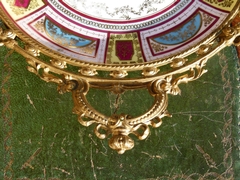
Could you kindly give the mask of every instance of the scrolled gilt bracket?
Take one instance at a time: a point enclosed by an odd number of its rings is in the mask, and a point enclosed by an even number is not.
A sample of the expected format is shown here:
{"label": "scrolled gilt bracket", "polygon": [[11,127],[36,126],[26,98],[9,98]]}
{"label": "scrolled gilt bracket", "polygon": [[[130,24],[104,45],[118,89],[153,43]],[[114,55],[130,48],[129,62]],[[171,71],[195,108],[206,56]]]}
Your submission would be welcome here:
{"label": "scrolled gilt bracket", "polygon": [[154,105],[150,109],[150,110],[141,116],[133,118],[129,115],[123,114],[118,115],[114,114],[112,116],[108,117],[100,113],[93,109],[86,99],[86,95],[89,89],[89,84],[85,81],[82,80],[77,82],[77,88],[72,91],[74,103],[74,107],[73,112],[78,115],[78,120],[81,124],[85,126],[89,126],[96,123],[95,129],[95,133],[97,137],[101,139],[105,139],[109,134],[111,137],[109,140],[109,146],[120,154],[124,153],[125,151],[134,148],[134,141],[128,136],[131,134],[135,135],[138,139],[143,140],[148,136],[150,131],[148,126],[151,126],[155,128],[160,126],[162,123],[162,118],[165,116],[170,116],[166,110],[167,104],[167,94],[162,90],[158,89],[158,87],[152,87],[157,84],[152,83],[149,87],[150,94],[155,98]]}
{"label": "scrolled gilt bracket", "polygon": [[[78,73],[74,73],[68,70],[68,62],[63,59],[57,60],[53,58],[48,62],[42,61],[39,57],[41,52],[36,48],[27,44],[25,45],[25,49],[21,48],[14,39],[16,35],[12,30],[6,30],[0,29],[0,45],[4,45],[16,51],[25,57],[29,65],[28,70],[38,76],[43,80],[47,82],[53,82],[58,84],[58,92],[61,93],[71,92],[74,103],[73,113],[77,114],[79,123],[85,126],[95,125],[94,133],[98,138],[103,139],[108,138],[109,146],[120,154],[134,147],[134,140],[129,136],[134,135],[140,140],[146,139],[149,135],[151,127],[156,128],[162,124],[162,119],[166,116],[172,116],[167,112],[168,100],[168,95],[177,95],[181,93],[179,84],[189,82],[197,79],[207,72],[204,68],[209,58],[218,52],[226,46],[233,45],[240,45],[240,24],[234,27],[226,26],[213,38],[198,46],[192,53],[198,54],[196,59],[190,61],[186,56],[180,56],[169,60],[170,70],[162,73],[160,69],[160,65],[154,65],[143,67],[141,77],[127,79],[129,69],[111,69],[109,74],[112,78],[102,78],[97,76],[98,72],[97,65],[96,69],[91,67],[79,67]],[[95,88],[108,90],[113,92],[119,94],[126,90],[133,90],[141,88],[148,89],[150,95],[154,98],[154,102],[147,112],[137,117],[132,117],[128,114],[113,114],[109,116],[102,114],[94,109],[87,100],[86,96],[90,88]]]}
{"label": "scrolled gilt bracket", "polygon": [[[206,59],[204,59],[189,69],[186,74],[177,77],[173,73],[164,77],[156,77],[155,79],[145,83],[141,81],[138,82],[138,87],[141,88],[144,86],[148,89],[150,95],[154,97],[154,102],[151,108],[146,112],[142,115],[137,117],[131,117],[131,115],[125,114],[114,114],[109,117],[102,114],[95,110],[88,102],[86,96],[88,92],[91,87],[91,82],[86,81],[82,79],[74,80],[66,80],[59,83],[58,87],[58,91],[61,93],[70,92],[71,90],[74,103],[73,113],[77,114],[79,123],[85,126],[89,126],[95,124],[95,129],[94,131],[96,136],[101,139],[106,139],[109,135],[110,137],[108,141],[110,148],[114,149],[120,154],[124,153],[127,150],[131,150],[134,146],[134,140],[128,135],[135,135],[139,140],[143,140],[147,138],[150,132],[150,127],[157,128],[162,124],[162,118],[166,116],[171,117],[167,110],[168,100],[168,94],[176,95],[180,94],[180,90],[178,86],[181,83],[186,83],[193,80],[199,78],[202,74],[206,72],[203,68],[206,62]],[[137,89],[137,87],[126,83],[122,83],[120,87],[128,89]],[[104,88],[100,84],[98,84],[100,88]],[[119,90],[114,91],[119,93]]]}

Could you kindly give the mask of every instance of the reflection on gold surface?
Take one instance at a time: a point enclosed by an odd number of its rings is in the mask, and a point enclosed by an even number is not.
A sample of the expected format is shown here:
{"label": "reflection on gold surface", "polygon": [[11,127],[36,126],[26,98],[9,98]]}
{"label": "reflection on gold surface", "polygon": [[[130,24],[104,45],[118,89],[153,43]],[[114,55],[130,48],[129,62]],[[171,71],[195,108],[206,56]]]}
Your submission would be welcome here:
{"label": "reflection on gold surface", "polygon": [[[191,61],[189,57],[183,56],[184,52],[176,57],[171,57],[167,60],[159,60],[148,64],[144,63],[136,33],[120,34],[112,34],[110,37],[107,58],[107,62],[112,65],[104,65],[83,63],[80,65],[69,60],[69,58],[58,54],[49,50],[53,54],[49,54],[52,60],[46,61],[41,60],[41,53],[39,49],[29,42],[24,44],[24,48],[21,47],[15,39],[18,30],[5,29],[7,30],[0,29],[0,44],[12,49],[25,57],[28,64],[28,70],[40,77],[43,81],[57,83],[59,93],[71,92],[74,104],[73,112],[78,115],[78,121],[84,126],[95,125],[94,132],[98,138],[103,139],[109,137],[109,146],[121,154],[134,147],[134,140],[129,136],[134,135],[140,140],[146,139],[150,133],[150,127],[156,128],[162,125],[162,119],[166,116],[172,116],[167,112],[168,100],[168,95],[177,95],[181,94],[180,84],[189,82],[197,79],[207,72],[205,68],[207,61],[214,55],[227,46],[233,45],[240,45],[240,24],[233,26],[226,22],[222,29],[216,30],[215,34],[204,41],[199,43],[194,49],[189,49],[188,52],[193,58]],[[120,94],[127,90],[147,89],[149,93],[154,99],[153,105],[143,114],[137,117],[133,117],[129,114],[114,114],[107,116],[95,110],[89,103],[86,96],[91,88],[101,89],[111,91],[116,94]],[[127,62],[126,65],[116,58],[116,42],[120,40],[129,40],[133,42],[134,53],[132,59]],[[214,162],[208,154],[198,145],[196,145],[197,150],[203,155],[209,165],[214,166]],[[136,76],[130,76],[132,71],[142,71]],[[237,6],[235,14],[229,17],[229,23],[236,14],[237,14],[239,6]],[[108,76],[97,76],[100,71],[104,71]],[[129,65],[132,61],[134,65]],[[73,68],[78,68],[77,72]],[[161,68],[166,70],[161,72]]]}

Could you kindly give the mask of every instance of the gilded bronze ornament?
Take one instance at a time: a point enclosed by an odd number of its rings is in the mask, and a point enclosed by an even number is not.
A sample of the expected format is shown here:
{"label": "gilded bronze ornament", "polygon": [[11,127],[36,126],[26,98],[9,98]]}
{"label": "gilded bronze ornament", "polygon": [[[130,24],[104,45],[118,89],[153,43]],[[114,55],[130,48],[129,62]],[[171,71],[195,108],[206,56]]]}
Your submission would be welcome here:
{"label": "gilded bronze ornament", "polygon": [[[0,45],[4,45],[14,50],[25,57],[28,64],[27,69],[38,76],[44,81],[59,84],[57,89],[60,94],[71,92],[74,104],[73,111],[77,116],[80,124],[84,126],[95,125],[94,133],[98,138],[103,139],[108,138],[109,147],[115,150],[120,154],[134,147],[134,140],[128,135],[134,135],[140,140],[146,139],[149,135],[151,127],[158,128],[162,123],[164,116],[171,116],[167,110],[168,103],[168,95],[178,95],[182,93],[179,84],[193,81],[199,78],[206,72],[206,64],[210,57],[211,57],[227,46],[233,45],[240,46],[240,24],[233,26],[230,24],[232,20],[239,12],[239,1],[233,1],[236,2],[234,7],[227,17],[227,19],[205,38],[193,46],[179,53],[171,55],[171,51],[163,58],[151,60],[144,62],[143,57],[143,50],[139,44],[145,42],[140,40],[136,32],[123,34],[115,33],[110,34],[108,46],[106,52],[106,64],[98,63],[93,63],[85,61],[80,61],[72,57],[66,56],[62,52],[58,52],[42,45],[23,33],[10,19],[3,10],[0,10],[1,17],[10,29],[0,29]],[[90,88],[96,88],[111,91],[116,94],[120,94],[128,90],[133,90],[145,88],[154,99],[154,102],[147,112],[137,117],[131,117],[131,114],[114,114],[107,116],[95,110],[88,102],[86,96]],[[162,35],[158,37],[153,36],[147,40],[153,52],[160,56],[162,51],[168,50],[166,44],[156,42],[151,40],[154,38],[160,42]],[[215,20],[207,14],[203,14],[204,26],[207,26]],[[94,37],[92,41],[96,39],[95,44],[90,54],[98,55],[93,53],[96,47],[101,49],[100,42]],[[129,78],[129,72],[141,71],[140,76]],[[41,53],[51,58],[49,62],[43,61],[40,57]],[[25,44],[23,49],[18,43],[15,37],[19,37]],[[100,70],[108,73],[109,77],[102,77],[98,75]],[[73,66],[78,68],[78,72],[69,71],[68,66]],[[194,27],[194,20],[192,20],[188,28]],[[193,60],[188,59],[190,55],[195,55]],[[14,8],[14,12],[22,14]],[[87,38],[81,41],[87,43]],[[31,4],[31,8],[36,7]],[[115,60],[118,56],[120,60]],[[162,71],[163,66],[166,70]],[[180,30],[178,28],[174,33]],[[201,12],[197,15],[201,16]],[[151,26],[146,24],[143,26]],[[121,49],[125,44],[125,48]],[[42,33],[44,28],[41,28]],[[149,23],[156,23],[154,21]]]}

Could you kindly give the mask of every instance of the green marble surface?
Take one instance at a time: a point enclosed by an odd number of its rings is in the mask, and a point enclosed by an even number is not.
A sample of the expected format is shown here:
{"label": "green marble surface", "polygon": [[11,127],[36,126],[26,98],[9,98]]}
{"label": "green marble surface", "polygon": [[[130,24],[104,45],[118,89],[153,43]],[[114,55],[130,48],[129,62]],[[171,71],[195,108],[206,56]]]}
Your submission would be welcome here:
{"label": "green marble surface", "polygon": [[[146,180],[163,179],[240,179],[239,145],[238,122],[239,96],[239,85],[237,67],[238,61],[234,47],[228,47],[209,60],[207,66],[208,72],[196,81],[180,85],[183,94],[176,96],[169,96],[168,110],[173,116],[172,118],[164,117],[162,126],[156,129],[151,129],[151,134],[146,140],[140,141],[135,139],[135,148],[120,155],[108,147],[107,140],[99,140],[93,133],[94,126],[87,128],[79,124],[76,115],[72,114],[73,103],[70,93],[62,95],[57,93],[55,84],[47,83],[41,80],[36,76],[26,70],[27,64],[22,56],[5,48],[0,47],[1,101],[1,137],[2,146],[1,150],[2,158],[0,179],[90,179],[142,179]],[[97,110],[108,115],[122,112],[135,116],[141,114],[151,107],[153,100],[145,90],[127,91],[118,97],[110,92],[97,90],[91,90],[88,95],[88,99]]]}

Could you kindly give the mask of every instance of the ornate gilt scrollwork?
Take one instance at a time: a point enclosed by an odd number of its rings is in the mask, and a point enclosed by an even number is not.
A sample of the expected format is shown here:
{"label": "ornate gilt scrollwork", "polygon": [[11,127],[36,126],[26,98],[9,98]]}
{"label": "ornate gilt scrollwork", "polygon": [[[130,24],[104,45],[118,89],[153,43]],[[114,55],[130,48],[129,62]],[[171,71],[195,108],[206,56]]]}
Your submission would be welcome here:
{"label": "ornate gilt scrollwork", "polygon": [[30,44],[26,44],[25,46],[25,50],[32,55],[36,57],[39,56],[40,56],[40,51],[31,45]]}
{"label": "ornate gilt scrollwork", "polygon": [[[82,80],[83,81],[78,81],[78,87],[72,91],[73,95],[74,103],[74,108],[73,112],[78,115],[78,120],[81,124],[85,126],[89,126],[93,124],[97,124],[94,131],[97,137],[101,139],[105,139],[109,135],[111,135],[109,142],[109,146],[116,151],[121,154],[130,149],[134,148],[134,142],[129,136],[129,134],[134,134],[138,139],[142,140],[146,138],[149,134],[149,125],[155,128],[160,126],[162,123],[162,118],[165,116],[171,116],[166,112],[167,102],[167,94],[162,90],[152,87],[156,85],[154,82],[149,85],[149,90],[151,94],[155,99],[154,105],[150,109],[149,111],[141,116],[133,118],[129,115],[123,114],[118,115],[114,114],[112,116],[108,117],[100,113],[93,109],[86,99],[86,95],[88,91],[89,87],[88,83]],[[141,129],[141,132],[138,131]]]}
{"label": "ornate gilt scrollwork", "polygon": [[0,46],[3,46],[4,45],[9,48],[13,49],[14,47],[15,44],[16,46],[17,42],[13,39],[17,36],[16,35],[13,31],[9,29],[5,30],[1,28],[0,29]]}
{"label": "ornate gilt scrollwork", "polygon": [[[16,35],[12,30],[6,30],[0,29],[0,45],[4,45],[15,50],[19,53],[25,56],[29,65],[28,70],[38,76],[43,80],[47,82],[53,82],[58,84],[57,92],[61,93],[72,92],[72,96],[74,103],[73,113],[77,114],[79,123],[85,126],[95,125],[94,134],[101,139],[109,138],[108,142],[110,147],[115,150],[120,154],[134,147],[134,141],[129,135],[134,135],[140,140],[146,139],[149,135],[150,127],[157,128],[162,124],[163,117],[168,116],[172,116],[167,112],[168,100],[168,95],[177,95],[181,93],[179,84],[189,82],[197,79],[208,71],[204,68],[209,58],[218,52],[226,46],[233,45],[240,45],[240,25],[233,27],[227,25],[213,37],[200,44],[190,52],[183,53],[176,57],[163,60],[162,62],[158,63],[153,62],[145,65],[136,65],[135,70],[133,66],[126,66],[118,67],[112,66],[106,67],[95,65],[89,66],[88,64],[77,67],[79,70],[75,73],[68,70],[68,65],[74,65],[63,58],[59,60],[53,58],[48,62],[43,61],[39,58],[41,51],[31,45],[25,45],[25,49],[21,48],[14,39]],[[114,114],[107,116],[95,110],[88,102],[86,96],[90,88],[95,88],[108,90],[113,92],[119,94],[127,90],[133,90],[143,88],[148,89],[150,95],[154,98],[154,102],[147,112],[137,117],[132,117],[128,114]],[[131,78],[127,78],[130,71],[141,70],[141,77]],[[103,77],[97,76],[99,69],[106,71],[110,77]],[[190,61],[186,54],[195,54],[196,58]],[[167,66],[168,70],[162,72],[161,66]]]}

